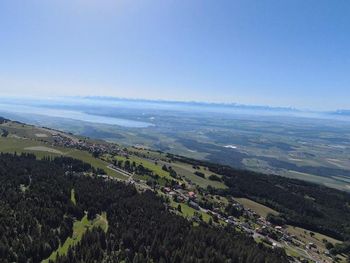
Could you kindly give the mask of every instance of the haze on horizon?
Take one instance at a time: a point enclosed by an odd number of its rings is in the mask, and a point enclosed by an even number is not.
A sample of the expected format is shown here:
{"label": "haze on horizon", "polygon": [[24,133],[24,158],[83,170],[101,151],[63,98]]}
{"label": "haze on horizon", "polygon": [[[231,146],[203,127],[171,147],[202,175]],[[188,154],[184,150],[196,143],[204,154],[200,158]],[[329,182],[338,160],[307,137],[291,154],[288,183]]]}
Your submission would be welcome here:
{"label": "haze on horizon", "polygon": [[167,1],[153,0],[137,1],[87,0],[17,1],[5,0],[0,2],[0,96],[111,96],[128,98],[220,102],[329,110],[350,108],[350,16],[350,2],[346,1],[251,1]]}

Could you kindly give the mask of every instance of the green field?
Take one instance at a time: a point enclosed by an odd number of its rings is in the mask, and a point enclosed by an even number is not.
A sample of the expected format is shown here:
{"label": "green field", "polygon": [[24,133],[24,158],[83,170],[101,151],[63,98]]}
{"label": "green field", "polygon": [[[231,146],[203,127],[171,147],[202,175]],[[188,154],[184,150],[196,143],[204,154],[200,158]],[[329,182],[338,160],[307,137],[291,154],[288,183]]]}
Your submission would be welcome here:
{"label": "green field", "polygon": [[167,159],[165,154],[161,152],[156,151],[149,149],[140,149],[133,147],[128,147],[128,152],[134,155],[141,156],[143,157],[144,155],[146,158],[153,159],[159,159],[159,160],[163,159]]}
{"label": "green field", "polygon": [[71,198],[70,198],[73,204],[76,205],[76,202],[75,191],[73,188],[71,191]]}
{"label": "green field", "polygon": [[[325,260],[329,260],[329,258],[323,254],[325,253],[323,252],[328,251],[327,250],[325,246],[325,241],[332,243],[334,245],[338,243],[343,243],[340,241],[325,235],[315,232],[311,232],[305,229],[297,227],[292,226],[288,225],[287,230],[290,234],[294,235],[305,244],[313,243],[317,246],[317,250],[320,251],[320,257],[321,257]],[[346,256],[344,255],[337,255],[337,256],[340,260],[336,262],[343,263],[347,262],[346,260]],[[293,248],[291,247],[287,247],[287,252],[292,252]],[[302,250],[294,246],[294,250],[300,251]]]}
{"label": "green field", "polygon": [[258,214],[259,215],[266,218],[266,216],[270,213],[276,215],[278,215],[278,212],[268,207],[258,203],[246,198],[234,198],[237,202],[241,203],[245,208],[248,208],[252,210]]}
{"label": "green field", "polygon": [[81,160],[90,164],[94,167],[103,169],[107,174],[107,175],[118,178],[122,180],[127,180],[127,177],[122,174],[115,171],[107,168],[108,164],[108,163],[100,159],[94,158],[91,154],[87,152],[74,149],[70,150],[72,151],[67,152],[67,156],[75,158]]}
{"label": "green field", "polygon": [[196,212],[202,215],[203,222],[204,221],[208,223],[211,216],[204,212],[199,210],[196,210],[186,204],[187,203],[178,203],[171,200],[171,206],[177,209],[178,205],[180,204],[181,208],[181,215],[187,218],[193,217],[195,215],[195,211]]}
{"label": "green field", "polygon": [[71,247],[77,245],[80,241],[84,233],[89,229],[91,229],[95,227],[101,227],[106,233],[108,228],[108,223],[106,213],[101,214],[103,215],[98,216],[95,220],[91,221],[88,220],[87,215],[86,215],[79,221],[74,222],[73,229],[73,233],[72,237],[67,238],[65,242],[62,244],[60,246],[57,250],[52,253],[48,259],[42,261],[42,263],[46,263],[50,260],[56,261],[55,260],[58,255],[66,255],[68,251],[69,247]]}
{"label": "green field", "polygon": [[[162,167],[164,165],[171,167],[176,171],[178,175],[186,178],[195,184],[205,189],[209,185],[215,188],[226,188],[226,186],[221,182],[209,180],[208,177],[213,173],[207,170],[201,166],[199,171],[205,174],[205,178],[201,178],[193,173],[198,170],[195,169],[190,165],[184,163],[174,162],[161,161],[157,161],[157,164],[152,160],[131,155],[127,158],[123,156],[115,156],[114,159],[116,160],[120,160],[124,161],[129,160],[130,162],[134,162],[138,165],[141,164],[148,169],[153,171],[153,172],[161,177],[169,179],[173,179],[169,174],[169,172],[163,170]],[[153,153],[153,155],[157,155],[157,153]],[[215,174],[220,177],[222,176]],[[144,178],[138,178],[141,179],[146,179]]]}
{"label": "green field", "polygon": [[25,124],[23,124],[12,122],[7,122],[9,123],[4,123],[0,125],[0,127],[2,127],[6,129],[11,135],[9,136],[16,137],[43,140],[47,141],[51,141],[52,140],[51,133],[47,130],[43,128],[40,128]]}
{"label": "green field", "polygon": [[104,161],[93,157],[90,153],[76,149],[57,147],[52,146],[46,143],[35,140],[30,139],[16,138],[4,138],[0,137],[0,151],[3,152],[15,153],[13,152],[21,153],[26,152],[35,154],[39,158],[43,157],[48,156],[54,157],[62,155],[78,159],[88,163],[92,165],[93,167],[103,169],[109,176],[116,177],[123,180],[127,179],[125,176],[113,170],[107,168],[108,164]]}
{"label": "green field", "polygon": [[[207,170],[202,167],[198,170],[194,169],[191,165],[183,163],[175,162],[173,162],[169,164],[179,175],[183,176],[195,184],[203,188],[205,188],[210,185],[211,186],[215,188],[227,188],[225,184],[221,182],[209,180],[208,177],[214,173],[211,172]],[[193,173],[197,171],[199,171],[205,174],[205,178],[199,177]],[[222,176],[215,174],[220,177]]]}
{"label": "green field", "polygon": [[141,164],[146,168],[153,171],[154,173],[160,175],[158,176],[162,177],[169,179],[173,179],[172,178],[169,174],[169,172],[165,171],[162,169],[162,165],[158,164],[158,165],[153,162],[149,160],[144,159],[136,156],[130,156],[127,158],[123,156],[115,156],[114,158],[117,160],[121,160],[125,162],[127,160],[129,160],[131,163],[134,162],[136,163],[136,166],[140,164]]}
{"label": "green field", "polygon": [[[77,245],[80,241],[85,232],[89,229],[95,228],[96,227],[100,227],[103,231],[107,232],[108,228],[107,214],[104,211],[102,214],[97,216],[93,221],[88,221],[87,214],[79,221],[75,221],[73,225],[73,235],[67,238],[64,243],[60,245],[58,249],[51,254],[50,257],[41,262],[46,263],[50,260],[54,261],[58,255],[66,255],[70,247]],[[75,190],[72,188],[70,198],[73,204],[76,204]]]}
{"label": "green field", "polygon": [[313,234],[314,235],[310,235],[310,231],[307,230],[302,228],[291,226],[289,225],[287,229],[289,233],[294,235],[296,236],[305,243],[307,244],[309,243],[313,243],[323,250],[326,250],[324,241],[322,240],[326,240],[334,245],[334,244],[338,243],[342,243],[341,241],[322,234],[316,232],[312,232]]}

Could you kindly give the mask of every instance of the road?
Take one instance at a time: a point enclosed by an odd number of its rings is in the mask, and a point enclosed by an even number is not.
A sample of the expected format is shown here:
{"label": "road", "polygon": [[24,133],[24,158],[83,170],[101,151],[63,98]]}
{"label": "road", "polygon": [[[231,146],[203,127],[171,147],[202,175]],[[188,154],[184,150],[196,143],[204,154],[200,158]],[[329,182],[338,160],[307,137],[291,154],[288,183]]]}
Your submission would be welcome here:
{"label": "road", "polygon": [[[112,170],[121,174],[127,177],[128,179],[126,182],[132,183],[144,189],[144,190],[147,189],[152,190],[150,186],[143,184],[145,183],[138,183],[133,180],[133,174],[126,171],[115,166],[111,164],[110,163],[107,167]],[[285,242],[284,246],[282,243],[265,236],[262,235],[258,233],[254,230],[246,227],[239,223],[237,224],[247,233],[252,235],[254,239],[260,238],[261,239],[267,238],[270,242],[275,244],[277,248],[278,247],[283,247],[290,246]],[[317,259],[319,260],[319,257],[315,257],[311,255],[310,254],[307,250],[298,248],[305,253],[303,254],[307,257],[315,261]],[[185,201],[189,200],[188,196],[177,190],[172,190],[178,194],[178,195],[183,197]],[[215,214],[214,212],[208,209],[202,208],[204,207],[199,206],[200,211],[207,213],[212,212],[210,213]],[[321,262],[328,262],[326,261],[319,261]],[[227,218],[221,218],[224,220]]]}
{"label": "road", "polygon": [[111,164],[110,164],[106,167],[108,168],[125,176],[129,178],[129,180],[132,180],[133,174],[130,173]]}

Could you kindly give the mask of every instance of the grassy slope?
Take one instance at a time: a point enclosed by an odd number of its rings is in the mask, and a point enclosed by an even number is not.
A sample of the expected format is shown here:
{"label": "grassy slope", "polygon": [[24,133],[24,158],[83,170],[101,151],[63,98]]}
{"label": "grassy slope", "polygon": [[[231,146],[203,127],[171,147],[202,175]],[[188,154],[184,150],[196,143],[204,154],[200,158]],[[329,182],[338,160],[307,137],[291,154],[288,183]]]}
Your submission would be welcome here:
{"label": "grassy slope", "polygon": [[333,244],[339,243],[343,243],[340,241],[335,239],[316,232],[312,232],[315,234],[312,236],[310,235],[310,231],[307,230],[302,228],[292,226],[288,226],[288,232],[296,236],[301,240],[307,244],[309,243],[313,243],[317,245],[317,247],[322,248],[322,250],[326,250],[325,245],[323,242],[324,239]]}
{"label": "grassy slope", "polygon": [[100,168],[104,170],[109,176],[116,177],[123,180],[127,180],[127,177],[113,170],[107,168],[108,163],[102,160],[95,158],[89,153],[87,152],[74,149],[70,150],[72,151],[67,152],[67,156],[73,157],[74,158],[79,159],[88,163],[89,163],[96,168]]}
{"label": "grassy slope", "polygon": [[110,176],[116,177],[123,180],[128,179],[123,175],[107,168],[107,163],[99,159],[95,158],[88,152],[75,149],[56,147],[49,146],[49,145],[39,141],[30,139],[12,138],[0,138],[0,152],[8,152],[12,153],[15,152],[20,153],[24,152],[33,153],[39,158],[46,156],[53,156],[51,157],[59,156],[59,154],[47,151],[28,150],[26,148],[38,146],[46,147],[54,149],[63,153],[63,155],[75,158],[83,161],[89,163],[96,168],[100,168],[104,170]]}
{"label": "grassy slope", "polygon": [[71,189],[71,198],[70,198],[73,204],[76,205],[76,203],[75,190],[73,189]]}
{"label": "grassy slope", "polygon": [[[314,236],[310,236],[310,231],[302,228],[291,226],[287,226],[287,230],[290,234],[295,236],[306,244],[313,243],[319,248],[323,254],[326,251],[325,244],[323,241],[324,239],[334,244],[339,243],[343,243],[340,241],[335,239],[313,231]],[[248,199],[244,198],[235,198],[236,201],[242,204],[245,208],[249,208],[261,216],[266,217],[268,213],[274,214],[278,214],[278,212],[270,208],[258,203]],[[303,249],[299,249],[296,247],[287,246],[286,249],[288,254],[295,256],[302,255],[307,258]]]}
{"label": "grassy slope", "polygon": [[[210,185],[211,186],[215,188],[227,188],[224,183],[216,181],[209,180],[208,178],[212,173],[206,170],[205,171],[203,167],[202,166],[200,170],[196,170],[192,168],[192,166],[187,164],[181,163],[171,163],[171,165],[178,174],[182,175],[196,184],[203,188],[205,188]],[[201,172],[205,174],[205,178],[202,178],[194,174],[195,170]],[[216,176],[220,177],[222,176],[218,175]]]}
{"label": "grassy slope", "polygon": [[[169,172],[162,170],[162,166],[159,164],[157,165],[153,162],[149,160],[144,159],[136,156],[129,156],[128,159],[131,163],[134,161],[135,161],[136,165],[142,164],[145,168],[147,168],[151,170],[155,173],[159,175],[160,177],[164,177],[170,179],[172,179],[172,177],[170,177]],[[127,159],[127,158],[122,156],[118,156],[114,158],[117,160],[121,160],[125,162]]]}
{"label": "grassy slope", "polygon": [[[73,227],[73,233],[72,237],[68,237],[63,244],[61,244],[59,248],[51,254],[49,258],[45,260],[43,260],[43,263],[49,262],[49,260],[53,260],[54,261],[58,255],[66,255],[68,251],[69,247],[73,246],[80,242],[81,239],[83,235],[87,230],[92,228],[94,227],[98,227],[102,228],[106,233],[108,229],[108,225],[107,216],[105,212],[100,215],[97,216],[95,220],[91,221],[88,220],[87,215],[87,214],[79,221],[75,221]],[[70,198],[73,204],[76,204],[76,201],[75,192],[73,188],[71,191],[71,196]]]}
{"label": "grassy slope", "polygon": [[175,208],[177,209],[178,205],[180,204],[181,208],[181,212],[182,216],[187,217],[185,218],[189,218],[195,215],[193,214],[196,212],[197,212],[201,214],[204,221],[208,223],[211,216],[204,212],[197,210],[194,209],[190,207],[185,203],[180,203],[174,202],[172,199],[170,205]]}
{"label": "grassy slope", "polygon": [[108,224],[107,220],[106,215],[104,212],[102,215],[98,216],[95,220],[91,221],[88,220],[87,215],[86,215],[79,221],[74,222],[73,229],[73,233],[72,237],[67,238],[65,242],[55,251],[52,253],[48,259],[42,261],[42,263],[46,263],[50,260],[55,260],[58,255],[66,255],[68,251],[69,247],[73,246],[79,243],[83,235],[87,230],[92,228],[95,227],[100,227],[106,232],[108,228]]}
{"label": "grassy slope", "polygon": [[[288,226],[287,230],[290,234],[294,235],[300,240],[306,244],[313,243],[317,246],[317,250],[321,251],[320,252],[320,255],[325,259],[330,259],[322,254],[327,250],[323,241],[324,240],[326,240],[334,245],[334,244],[339,243],[343,243],[340,241],[335,239],[313,231],[314,235],[310,235],[310,231],[307,230],[302,228],[292,226]],[[339,259],[338,263],[343,263],[347,262],[346,255],[336,255]],[[287,247],[287,252],[288,252],[292,255],[293,250],[300,252],[300,249],[297,247],[289,247],[291,246]]]}
{"label": "grassy slope", "polygon": [[[194,169],[191,165],[184,163],[177,162],[173,162],[169,163],[166,154],[150,150],[144,149],[139,149],[129,148],[129,152],[140,154],[145,156],[151,159],[158,159],[158,165],[155,165],[153,161],[143,158],[136,157],[137,159],[147,163],[147,162],[151,164],[148,168],[154,171],[156,169],[162,173],[165,173],[161,169],[164,163],[167,166],[171,166],[179,175],[183,176],[191,181],[195,184],[205,189],[208,185],[210,185],[215,188],[227,188],[222,182],[212,181],[207,178],[213,173],[207,170],[200,166],[200,172],[205,173],[205,178],[202,178],[194,174],[194,172],[199,170]],[[219,177],[222,175],[215,174]]]}
{"label": "grassy slope", "polygon": [[246,198],[234,198],[237,202],[241,203],[245,208],[248,208],[252,210],[258,214],[259,215],[266,218],[266,216],[270,213],[276,215],[278,215],[278,212],[268,207],[258,203]]}

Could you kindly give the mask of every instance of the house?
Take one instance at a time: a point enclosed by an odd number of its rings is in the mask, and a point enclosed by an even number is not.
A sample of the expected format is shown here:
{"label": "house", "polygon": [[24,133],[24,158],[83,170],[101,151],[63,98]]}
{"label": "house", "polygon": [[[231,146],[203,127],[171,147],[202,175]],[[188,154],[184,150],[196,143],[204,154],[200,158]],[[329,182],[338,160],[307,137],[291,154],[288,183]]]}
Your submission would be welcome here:
{"label": "house", "polygon": [[189,201],[188,205],[192,208],[196,210],[199,210],[200,209],[199,205],[195,202],[191,201]]}
{"label": "house", "polygon": [[182,186],[178,184],[177,184],[173,186],[173,189],[177,190],[182,189]]}
{"label": "house", "polygon": [[308,245],[310,249],[313,248],[317,248],[317,247],[314,243],[310,242]]}
{"label": "house", "polygon": [[192,191],[188,192],[188,196],[191,200],[192,199],[196,198],[196,194]]}
{"label": "house", "polygon": [[177,201],[182,203],[186,200],[185,199],[183,196],[179,195],[177,197]]}
{"label": "house", "polygon": [[109,176],[105,174],[98,174],[97,176],[102,178],[106,180],[109,179]]}
{"label": "house", "polygon": [[243,205],[238,203],[235,203],[234,202],[233,207],[240,211],[242,211],[244,209]]}
{"label": "house", "polygon": [[236,223],[234,220],[230,219],[226,219],[225,222],[232,225],[235,225]]}
{"label": "house", "polygon": [[171,190],[169,187],[164,187],[164,192],[168,193],[172,191]]}

